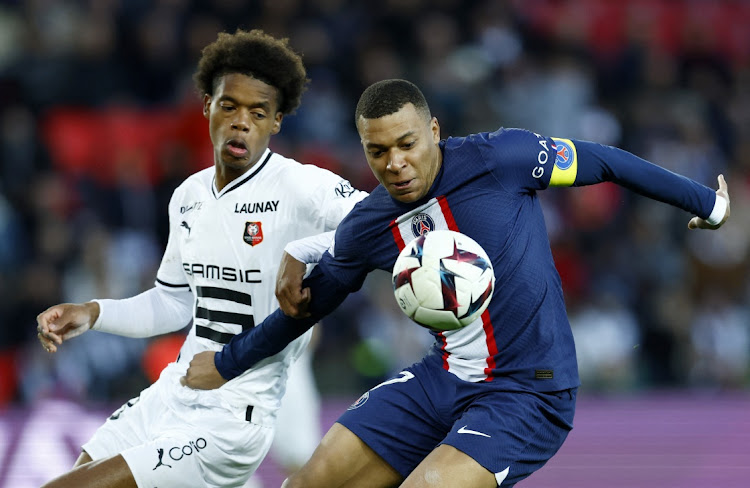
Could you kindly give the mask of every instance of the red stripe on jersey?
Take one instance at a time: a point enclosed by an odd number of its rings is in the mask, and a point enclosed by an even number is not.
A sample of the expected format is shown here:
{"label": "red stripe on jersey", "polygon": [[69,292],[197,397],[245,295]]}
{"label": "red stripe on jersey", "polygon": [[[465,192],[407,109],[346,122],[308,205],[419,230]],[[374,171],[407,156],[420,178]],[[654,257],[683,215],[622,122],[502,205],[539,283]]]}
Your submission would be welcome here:
{"label": "red stripe on jersey", "polygon": [[[447,225],[449,229],[457,232],[459,231],[453,215],[448,203],[444,195],[440,195],[437,199]],[[447,342],[445,337],[441,332],[440,336],[443,342],[442,351],[443,349],[443,367],[445,370],[449,370],[449,366],[447,359],[450,353],[446,350]]]}
{"label": "red stripe on jersey", "polygon": [[[486,360],[487,366],[484,371],[487,376],[484,381],[492,381],[493,378],[492,373],[496,366],[495,359],[494,359],[498,352],[494,334],[494,330],[490,318],[489,310],[485,310],[481,317],[486,339],[486,342],[489,354]],[[460,233],[449,205],[444,195],[437,198],[437,199],[449,229]],[[443,342],[443,365],[444,369],[448,370],[447,358],[449,353],[445,349],[446,343],[445,338],[441,335]]]}
{"label": "red stripe on jersey", "polygon": [[440,195],[437,199],[440,206],[449,229],[460,233],[451,210],[447,201],[444,195]]}
{"label": "red stripe on jersey", "polygon": [[481,317],[486,338],[486,342],[489,354],[487,361],[488,367],[484,369],[487,376],[484,381],[492,381],[493,377],[492,372],[496,366],[495,359],[494,359],[498,352],[497,346],[494,335],[494,328],[491,322],[489,310],[485,310],[482,314]]}
{"label": "red stripe on jersey", "polygon": [[447,344],[447,340],[444,334],[442,332],[438,334],[438,337],[441,342],[442,359],[443,363],[443,367],[447,372],[449,369],[449,365],[447,359],[450,353],[446,350]]}
{"label": "red stripe on jersey", "polygon": [[395,220],[393,220],[390,225],[391,227],[395,242],[399,250],[400,251],[404,249],[405,245],[399,229],[399,227]]}

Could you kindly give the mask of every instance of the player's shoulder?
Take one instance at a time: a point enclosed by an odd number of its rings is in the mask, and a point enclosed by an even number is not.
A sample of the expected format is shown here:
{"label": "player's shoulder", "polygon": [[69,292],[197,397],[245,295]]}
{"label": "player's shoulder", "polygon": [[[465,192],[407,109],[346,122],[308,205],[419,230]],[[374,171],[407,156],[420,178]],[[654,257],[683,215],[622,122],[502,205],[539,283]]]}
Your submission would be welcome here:
{"label": "player's shoulder", "polygon": [[190,175],[173,191],[172,201],[178,201],[186,198],[190,199],[195,198],[201,198],[203,193],[210,192],[211,187],[215,174],[214,166],[211,166]]}
{"label": "player's shoulder", "polygon": [[396,205],[395,202],[386,189],[381,185],[377,185],[372,191],[355,206],[352,212],[356,212],[353,218],[366,220],[369,219],[374,221],[388,219]]}
{"label": "player's shoulder", "polygon": [[289,191],[300,199],[307,199],[317,202],[328,199],[344,199],[353,198],[357,200],[361,199],[366,194],[359,191],[345,178],[328,169],[311,164],[304,164],[290,158],[282,158],[279,162],[277,177],[282,179]]}
{"label": "player's shoulder", "polygon": [[312,164],[304,164],[292,158],[284,156],[278,153],[273,153],[269,167],[292,183],[297,182],[304,183],[308,186],[313,185],[320,181],[324,181],[332,179],[338,179],[342,178],[329,170]]}
{"label": "player's shoulder", "polygon": [[[484,157],[485,162],[492,168],[517,164],[524,164],[541,158],[546,162],[549,156],[550,145],[546,137],[529,130],[518,128],[508,128],[502,127],[494,131],[474,134],[467,136],[467,140],[476,145]],[[539,152],[544,153],[540,156]]]}
{"label": "player's shoulder", "polygon": [[322,183],[333,181],[337,181],[343,179],[342,177],[330,170],[313,164],[306,164],[292,159],[286,158],[286,163],[284,170],[294,175],[298,181],[305,182],[309,184]]}
{"label": "player's shoulder", "polygon": [[283,154],[273,151],[272,151],[270,155],[269,163],[266,169],[272,169],[278,171],[293,171],[303,165],[298,161],[292,158],[283,155]]}
{"label": "player's shoulder", "polygon": [[[383,186],[379,184],[373,191],[355,205],[339,225],[342,235],[352,238],[352,244],[359,243],[366,246],[371,245],[374,236],[386,228],[398,213],[393,200]],[[340,235],[337,231],[337,241]]]}
{"label": "player's shoulder", "polygon": [[462,137],[449,137],[444,141],[444,145],[446,151],[456,154],[465,154],[472,149],[485,153],[489,151],[493,153],[502,152],[513,152],[523,148],[534,147],[542,136],[526,129],[501,127],[494,131],[473,133]]}
{"label": "player's shoulder", "polygon": [[470,137],[480,143],[485,143],[497,146],[512,144],[521,144],[534,143],[539,140],[542,136],[526,129],[518,128],[511,128],[501,127],[494,131],[474,134]]}

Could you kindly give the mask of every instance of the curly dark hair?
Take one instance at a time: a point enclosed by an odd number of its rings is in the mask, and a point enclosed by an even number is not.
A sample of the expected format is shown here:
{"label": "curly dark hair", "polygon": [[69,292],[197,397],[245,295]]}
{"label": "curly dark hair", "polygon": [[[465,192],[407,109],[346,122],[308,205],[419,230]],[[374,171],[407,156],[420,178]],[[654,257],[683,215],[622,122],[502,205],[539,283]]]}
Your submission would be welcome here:
{"label": "curly dark hair", "polygon": [[277,88],[279,93],[278,108],[284,114],[293,113],[299,106],[308,81],[305,68],[300,55],[289,46],[287,38],[277,39],[258,29],[247,31],[238,28],[234,34],[223,32],[219,34],[217,40],[205,47],[193,78],[201,94],[213,95],[216,83],[222,76],[232,73],[238,73],[250,76]]}
{"label": "curly dark hair", "polygon": [[429,119],[430,111],[428,104],[422,92],[415,84],[403,79],[389,79],[374,83],[364,90],[357,104],[355,112],[355,125],[361,116],[366,119],[378,118],[395,113],[408,103],[412,103],[420,114]]}

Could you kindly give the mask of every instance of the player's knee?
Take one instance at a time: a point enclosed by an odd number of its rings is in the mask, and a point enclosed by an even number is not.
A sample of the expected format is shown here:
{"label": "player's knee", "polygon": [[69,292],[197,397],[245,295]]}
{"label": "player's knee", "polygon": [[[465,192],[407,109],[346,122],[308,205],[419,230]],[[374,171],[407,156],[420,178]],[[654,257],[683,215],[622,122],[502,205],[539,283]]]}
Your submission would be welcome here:
{"label": "player's knee", "polygon": [[320,484],[321,477],[312,475],[309,470],[302,469],[287,477],[287,478],[282,485],[282,488],[309,488],[316,487]]}
{"label": "player's knee", "polygon": [[300,476],[295,476],[297,474],[288,476],[282,485],[282,488],[301,488],[307,486]]}

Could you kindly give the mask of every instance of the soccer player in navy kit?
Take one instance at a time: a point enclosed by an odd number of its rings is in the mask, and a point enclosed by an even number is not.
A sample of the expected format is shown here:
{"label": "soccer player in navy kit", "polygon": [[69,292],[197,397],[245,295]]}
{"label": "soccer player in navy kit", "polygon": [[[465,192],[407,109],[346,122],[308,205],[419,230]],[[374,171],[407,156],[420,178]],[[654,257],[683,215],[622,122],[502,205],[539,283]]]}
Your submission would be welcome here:
{"label": "soccer player in navy kit", "polygon": [[355,118],[367,160],[381,184],[344,219],[336,231],[334,244],[303,283],[311,298],[300,307],[272,313],[261,325],[237,336],[219,352],[196,355],[186,375],[190,387],[215,388],[276,351],[340,304],[348,293],[358,290],[368,272],[378,268],[390,272],[400,249],[423,232],[446,228],[470,235],[487,251],[495,270],[496,288],[488,310],[475,322],[460,330],[432,333],[436,340],[428,356],[367,392],[344,413],[326,435],[308,463],[286,481],[284,487],[511,487],[541,467],[557,452],[572,427],[578,379],[574,342],[566,314],[560,280],[555,268],[537,192],[551,186],[582,186],[609,180],[697,215],[689,221],[689,228],[719,228],[729,216],[729,196],[722,175],[717,192],[618,149],[589,142],[552,138],[519,129],[504,129],[441,141],[439,127],[418,87],[404,80],[385,80],[367,88],[358,102]]}

